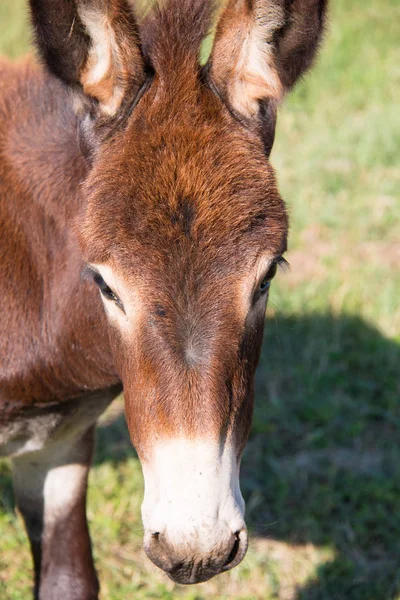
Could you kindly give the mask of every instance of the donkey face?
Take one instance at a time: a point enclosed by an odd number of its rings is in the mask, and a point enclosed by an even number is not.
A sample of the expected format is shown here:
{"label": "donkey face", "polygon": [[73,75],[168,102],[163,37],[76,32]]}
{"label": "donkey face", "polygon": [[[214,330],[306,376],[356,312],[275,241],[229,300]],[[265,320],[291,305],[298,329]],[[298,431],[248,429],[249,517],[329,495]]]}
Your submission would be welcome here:
{"label": "donkey face", "polygon": [[[132,439],[141,459],[145,480],[145,495],[142,511],[145,533],[145,549],[150,558],[179,583],[201,582],[238,564],[246,552],[247,542],[243,504],[238,481],[240,458],[249,433],[253,402],[253,377],[260,350],[269,285],[286,248],[287,216],[266,156],[272,146],[277,101],[311,62],[321,32],[324,1],[311,0],[247,2],[229,1],[216,16],[203,1],[172,0],[164,9],[156,8],[141,21],[127,0],[77,2],[77,9],[66,2],[63,16],[49,34],[46,18],[46,1],[31,0],[40,45],[51,69],[73,89],[78,116],[81,146],[92,166],[83,187],[84,205],[77,227],[83,255],[100,290],[109,322],[112,349],[124,386],[127,419]],[[213,49],[206,68],[198,66],[199,47],[213,20],[217,23]],[[64,43],[66,31],[71,41],[67,49]]]}

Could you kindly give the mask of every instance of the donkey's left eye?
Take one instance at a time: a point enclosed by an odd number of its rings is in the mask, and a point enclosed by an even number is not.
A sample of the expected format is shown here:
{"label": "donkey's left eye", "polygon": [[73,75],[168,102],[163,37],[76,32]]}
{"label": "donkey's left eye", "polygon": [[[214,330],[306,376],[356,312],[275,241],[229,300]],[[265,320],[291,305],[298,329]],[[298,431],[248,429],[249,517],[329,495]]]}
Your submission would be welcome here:
{"label": "donkey's left eye", "polygon": [[123,306],[121,301],[119,298],[106,283],[100,274],[96,272],[93,278],[103,296],[107,299],[115,302],[119,308],[123,310]]}
{"label": "donkey's left eye", "polygon": [[272,280],[276,274],[277,270],[277,264],[275,261],[270,267],[268,271],[262,280],[259,287],[259,291],[264,294],[269,288]]}

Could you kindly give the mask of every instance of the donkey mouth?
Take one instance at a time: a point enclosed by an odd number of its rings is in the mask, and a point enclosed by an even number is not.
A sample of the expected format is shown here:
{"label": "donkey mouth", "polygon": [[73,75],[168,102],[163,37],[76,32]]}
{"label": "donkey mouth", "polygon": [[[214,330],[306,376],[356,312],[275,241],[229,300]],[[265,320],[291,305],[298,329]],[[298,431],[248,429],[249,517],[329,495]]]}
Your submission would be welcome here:
{"label": "donkey mouth", "polygon": [[165,572],[173,582],[183,585],[188,585],[205,582],[215,576],[236,567],[243,559],[247,551],[248,545],[248,539],[246,530],[244,529],[233,534],[229,545],[224,549],[223,556],[218,551],[218,557],[212,554],[198,558],[190,557],[182,560],[175,560],[171,552],[167,558],[165,551],[158,555],[154,553],[153,549],[144,547],[150,560]]}

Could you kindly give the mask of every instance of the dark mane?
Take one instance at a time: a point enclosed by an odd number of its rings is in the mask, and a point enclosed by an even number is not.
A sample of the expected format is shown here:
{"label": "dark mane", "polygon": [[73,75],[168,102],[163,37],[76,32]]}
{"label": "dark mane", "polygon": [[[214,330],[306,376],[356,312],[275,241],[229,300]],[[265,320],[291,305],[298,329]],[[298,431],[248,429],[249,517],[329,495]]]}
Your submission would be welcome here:
{"label": "dark mane", "polygon": [[[214,10],[212,0],[156,0],[151,7],[139,20],[140,37],[143,51],[160,74],[172,73],[174,67],[182,74],[182,68],[187,61],[198,61],[202,41],[209,32],[211,27]],[[134,10],[140,14],[139,2],[134,2]]]}

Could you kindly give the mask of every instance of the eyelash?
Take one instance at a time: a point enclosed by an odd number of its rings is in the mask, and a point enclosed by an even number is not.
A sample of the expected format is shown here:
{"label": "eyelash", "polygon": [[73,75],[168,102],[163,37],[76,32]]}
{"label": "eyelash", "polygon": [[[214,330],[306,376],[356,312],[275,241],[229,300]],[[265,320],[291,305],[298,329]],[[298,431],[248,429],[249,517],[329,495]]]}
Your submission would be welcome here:
{"label": "eyelash", "polygon": [[105,298],[114,302],[120,309],[124,311],[123,304],[119,298],[106,283],[102,277],[99,273],[95,272],[93,275],[93,279],[99,289],[101,293]]}
{"label": "eyelash", "polygon": [[272,280],[275,276],[279,267],[283,267],[284,268],[289,266],[288,262],[282,257],[279,257],[271,264],[267,272],[264,277],[261,281],[257,291],[258,294],[263,295],[269,290],[270,286]]}
{"label": "eyelash", "polygon": [[277,268],[277,263],[275,262],[269,267],[268,271],[262,280],[259,287],[259,290],[261,294],[265,293],[269,288],[272,280],[276,274]]}

